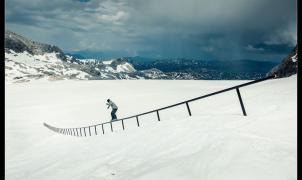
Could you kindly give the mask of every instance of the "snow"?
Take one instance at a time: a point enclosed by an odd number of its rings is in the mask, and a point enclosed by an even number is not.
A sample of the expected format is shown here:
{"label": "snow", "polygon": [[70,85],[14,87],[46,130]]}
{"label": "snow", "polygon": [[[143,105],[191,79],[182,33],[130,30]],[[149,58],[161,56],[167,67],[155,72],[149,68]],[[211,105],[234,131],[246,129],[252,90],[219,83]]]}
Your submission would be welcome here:
{"label": "snow", "polygon": [[[115,69],[110,66],[106,66],[104,69],[105,72],[120,73],[122,72],[129,73],[137,71],[133,68],[133,66],[128,63],[122,63],[124,64],[120,64],[116,66],[116,69]],[[108,62],[110,61],[103,61],[104,64],[109,65],[110,65],[112,61]]]}
{"label": "snow", "polygon": [[84,63],[85,64],[89,63],[93,63],[102,62],[100,60],[96,59],[76,59],[79,61]]}
{"label": "snow", "polygon": [[88,73],[76,70],[77,69],[64,69],[63,72],[63,74],[69,76],[73,76],[71,75],[75,76],[80,79],[85,79],[87,80],[90,75]]}
{"label": "snow", "polygon": [[119,106],[118,117],[132,115],[168,105],[242,83],[247,81],[223,81],[189,80],[185,81],[175,80],[147,80],[133,81],[127,80],[105,81],[36,81],[19,84],[5,84],[5,176],[6,180],[25,179],[41,179],[45,180],[70,179],[76,180],[89,179],[143,180],[166,179],[182,180],[186,179],[195,180],[232,180],[236,179],[255,180],[272,180],[297,179],[297,75],[286,78],[270,80],[239,89],[248,115],[243,117],[236,92],[232,91],[190,103],[192,117],[188,116],[186,106],[179,106],[160,112],[161,122],[157,121],[156,113],[139,118],[141,127],[137,127],[135,119],[125,120],[125,131],[122,130],[120,122],[113,123],[114,132],[110,132],[110,126],[105,126],[105,135],[100,134],[102,129],[98,126],[98,131],[100,135],[80,138],[56,134],[43,126],[43,122],[58,127],[76,127],[90,125],[108,121],[110,117],[110,112],[106,107],[106,99],[110,98]]}
{"label": "snow", "polygon": [[107,65],[104,69],[105,72],[116,72],[112,67],[108,66]]}
{"label": "snow", "polygon": [[56,55],[58,54],[54,52],[52,53],[46,53],[42,55],[32,55],[25,51],[21,53],[17,53],[12,50],[10,50],[10,53],[5,53],[5,57],[9,59],[13,60],[16,62],[26,64],[32,66],[40,66],[44,65],[48,63],[59,63],[62,61]]}
{"label": "snow", "polygon": [[[5,60],[6,76],[5,78],[8,83],[22,82],[26,82],[39,79],[47,79],[51,80],[66,79],[64,75],[79,79],[88,79],[88,77],[92,77],[88,73],[78,70],[75,68],[69,68],[64,66],[64,62],[59,58],[55,52],[51,53],[46,53],[42,55],[32,55],[25,51],[21,53],[17,53],[10,49],[10,53],[5,53]],[[75,64],[79,63],[72,63]]]}
{"label": "snow", "polygon": [[132,65],[131,65],[128,63],[123,63],[125,64],[121,64],[116,67],[116,71],[119,72],[127,72],[128,73],[136,71],[135,70]]}
{"label": "snow", "polygon": [[297,62],[298,58],[296,53],[292,58],[291,56],[292,62]]}
{"label": "snow", "polygon": [[103,61],[102,60],[103,64],[110,65],[113,61],[114,60],[109,60],[107,61]]}
{"label": "snow", "polygon": [[71,61],[73,57],[74,56],[66,55],[65,55],[67,59],[67,61]]}

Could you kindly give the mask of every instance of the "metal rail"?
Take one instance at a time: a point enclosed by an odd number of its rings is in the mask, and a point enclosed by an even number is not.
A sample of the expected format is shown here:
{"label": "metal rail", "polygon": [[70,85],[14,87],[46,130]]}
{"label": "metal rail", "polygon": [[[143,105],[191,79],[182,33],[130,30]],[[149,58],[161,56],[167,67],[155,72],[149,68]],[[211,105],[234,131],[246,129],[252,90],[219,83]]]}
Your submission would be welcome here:
{"label": "metal rail", "polygon": [[[234,90],[236,90],[238,96],[242,111],[244,116],[248,116],[247,115],[243,102],[240,92],[239,88],[243,87],[257,83],[267,80],[275,78],[277,76],[269,76],[264,78],[252,81],[235,86],[218,91],[201,96],[191,99],[174,104],[160,108],[134,115],[123,118],[117,119],[113,121],[103,122],[105,123],[98,124],[82,127],[74,128],[57,128],[49,125],[45,123],[43,123],[46,127],[55,132],[60,133],[66,135],[78,136],[82,136],[81,128],[82,129],[83,127],[83,130],[86,137],[86,133],[85,129],[88,128],[89,130],[89,136],[91,136],[92,135],[90,129],[90,127],[94,127],[95,133],[96,136],[97,134],[97,126],[102,126],[102,131],[103,135],[105,133],[104,129],[104,125],[106,124],[110,124],[111,130],[113,133],[113,128],[112,123],[118,122],[121,121],[122,123],[123,131],[125,128],[124,124],[124,120],[125,120],[133,118],[136,118],[138,128],[140,126],[138,117],[141,116],[152,113],[156,113],[158,121],[161,121],[160,117],[159,112],[160,111],[177,106],[185,104],[187,108],[189,116],[193,116],[192,115],[189,105],[189,102],[191,102],[205,98],[219,94],[229,91]],[[79,134],[77,129],[79,129]]]}

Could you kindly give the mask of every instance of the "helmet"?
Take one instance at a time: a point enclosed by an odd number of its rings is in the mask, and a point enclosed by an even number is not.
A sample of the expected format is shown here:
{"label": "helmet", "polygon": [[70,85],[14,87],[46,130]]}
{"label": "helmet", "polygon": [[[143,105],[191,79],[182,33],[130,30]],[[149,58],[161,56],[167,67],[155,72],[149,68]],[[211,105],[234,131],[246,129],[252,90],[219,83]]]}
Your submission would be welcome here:
{"label": "helmet", "polygon": [[111,101],[109,100],[111,99],[107,99],[107,102]]}

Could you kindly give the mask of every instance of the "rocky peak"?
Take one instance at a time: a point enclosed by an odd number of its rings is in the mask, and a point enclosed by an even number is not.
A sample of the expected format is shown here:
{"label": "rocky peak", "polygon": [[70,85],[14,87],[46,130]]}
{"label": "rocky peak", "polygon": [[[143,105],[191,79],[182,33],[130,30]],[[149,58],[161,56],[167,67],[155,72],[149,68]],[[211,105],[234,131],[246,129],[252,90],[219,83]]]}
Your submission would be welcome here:
{"label": "rocky peak", "polygon": [[276,74],[278,78],[287,77],[297,73],[298,69],[298,47],[296,46],[290,53],[287,57],[284,58],[280,64],[272,69],[267,75],[267,76],[271,75]]}
{"label": "rocky peak", "polygon": [[17,53],[20,53],[26,51],[31,54],[34,55],[42,55],[46,53],[50,53],[54,52],[57,53],[57,57],[63,60],[66,60],[66,57],[62,50],[56,46],[40,43],[26,38],[11,31],[7,30],[5,32],[5,47],[6,51],[8,49],[12,50]]}

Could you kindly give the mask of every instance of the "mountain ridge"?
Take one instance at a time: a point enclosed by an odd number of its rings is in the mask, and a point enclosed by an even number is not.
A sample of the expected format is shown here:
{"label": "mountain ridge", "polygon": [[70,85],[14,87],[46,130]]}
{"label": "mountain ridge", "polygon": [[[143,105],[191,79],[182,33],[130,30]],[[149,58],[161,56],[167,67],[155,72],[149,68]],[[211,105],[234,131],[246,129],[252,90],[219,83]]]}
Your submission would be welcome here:
{"label": "mountain ridge", "polygon": [[[108,80],[121,79],[150,79],[193,80],[206,79],[204,80],[249,79],[256,79],[264,77],[271,68],[277,65],[269,62],[260,62],[251,60],[247,61],[238,61],[234,62],[224,61],[209,61],[180,58],[176,58],[163,60],[161,59],[143,58],[139,56],[135,57],[128,57],[112,59],[82,59],[74,57],[69,53],[65,53],[59,47],[34,41],[17,34],[6,29],[5,36],[5,77],[8,82],[26,82],[39,79],[58,80],[70,79],[83,80],[100,80],[104,79]],[[79,57],[82,55],[78,54],[75,56]]]}
{"label": "mountain ridge", "polygon": [[5,33],[5,73],[6,81],[11,82],[28,82],[33,80],[44,79],[52,80],[75,79],[79,80],[116,79],[149,79],[154,77],[147,76],[142,72],[137,72],[131,64],[122,59],[117,59],[104,62],[95,60],[87,61],[80,60],[64,53],[59,47],[33,41],[8,30]]}
{"label": "mountain ridge", "polygon": [[272,74],[278,75],[276,76],[280,78],[287,77],[288,77],[292,75],[297,74],[298,70],[298,46],[296,45],[294,49],[283,59],[281,63],[270,70],[267,74],[267,76],[274,75]]}

